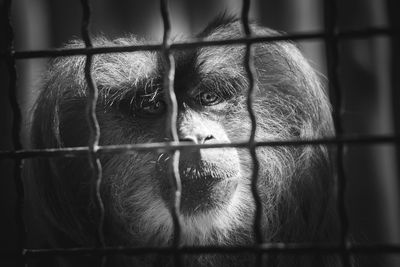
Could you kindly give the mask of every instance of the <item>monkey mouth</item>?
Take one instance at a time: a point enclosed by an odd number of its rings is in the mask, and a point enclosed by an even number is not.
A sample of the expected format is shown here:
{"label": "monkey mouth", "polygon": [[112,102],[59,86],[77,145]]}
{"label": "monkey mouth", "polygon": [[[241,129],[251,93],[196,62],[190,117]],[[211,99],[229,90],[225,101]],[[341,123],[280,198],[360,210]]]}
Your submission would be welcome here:
{"label": "monkey mouth", "polygon": [[188,168],[185,170],[180,170],[180,174],[182,186],[181,205],[181,211],[185,214],[191,215],[208,211],[214,209],[221,208],[227,204],[228,204],[237,186],[237,180],[233,174],[226,170],[213,166],[213,169],[205,168]]}
{"label": "monkey mouth", "polygon": [[[185,161],[181,161],[179,165],[179,174],[181,181],[182,188],[181,195],[181,213],[184,215],[193,215],[206,212],[224,207],[229,203],[236,189],[238,182],[237,176],[238,172],[222,167],[217,164],[204,161],[197,162]],[[173,203],[173,195],[169,179],[163,179],[161,194],[164,200],[168,203]],[[167,188],[169,190],[163,190]]]}

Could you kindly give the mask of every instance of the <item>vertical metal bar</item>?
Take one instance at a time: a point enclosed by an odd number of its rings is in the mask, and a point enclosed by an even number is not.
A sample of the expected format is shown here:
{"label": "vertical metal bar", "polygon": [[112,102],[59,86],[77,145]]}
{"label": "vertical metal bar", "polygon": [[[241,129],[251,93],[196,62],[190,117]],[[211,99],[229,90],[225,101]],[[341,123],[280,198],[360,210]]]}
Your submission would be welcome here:
{"label": "vertical metal bar", "polygon": [[[178,110],[176,97],[174,88],[175,65],[173,56],[170,51],[170,47],[171,39],[170,41],[171,27],[168,8],[168,0],[161,0],[160,5],[161,12],[164,28],[164,32],[162,48],[162,52],[164,63],[163,86],[166,97],[167,105],[167,115],[166,132],[168,139],[175,143],[179,142],[176,125]],[[170,182],[174,190],[174,202],[170,211],[172,217],[174,230],[172,246],[177,249],[174,255],[175,266],[182,266],[182,260],[178,248],[180,244],[181,230],[181,225],[182,225],[180,213],[181,189],[181,181],[179,173],[179,159],[180,151],[175,150],[172,157],[172,161],[169,162],[170,166],[173,171],[172,175],[170,177]]]}
{"label": "vertical metal bar", "polygon": [[[97,203],[99,214],[97,233],[97,246],[101,247],[105,247],[104,228],[104,221],[105,215],[104,204],[101,195],[102,171],[101,163],[97,153],[100,135],[100,129],[96,114],[96,108],[98,97],[98,89],[93,78],[91,69],[93,57],[92,55],[87,55],[85,63],[85,77],[88,88],[88,96],[86,110],[87,121],[89,126],[89,141],[88,145],[89,149],[89,153],[88,157],[92,171],[93,181],[95,188],[95,198],[92,193],[92,199]],[[91,14],[91,10],[89,4],[89,0],[81,0],[83,12],[81,31],[84,42],[86,47],[92,47],[92,42],[90,36],[90,30],[89,30]],[[101,265],[105,266],[106,257],[102,256]]]}
{"label": "vertical metal bar", "polygon": [[[339,81],[338,72],[339,61],[337,32],[337,11],[336,0],[324,0],[324,19],[326,36],[325,41],[327,57],[327,64],[329,84],[329,92],[331,101],[333,105],[333,118],[337,136],[341,137],[344,132],[341,119],[342,115],[342,95]],[[346,208],[346,203],[345,199],[346,193],[346,180],[343,163],[344,149],[344,144],[340,142],[337,146],[336,162],[337,172],[337,181],[338,187],[337,196],[341,235],[340,244],[342,248],[342,253],[341,255],[343,266],[347,267],[351,267],[351,256],[348,249],[349,237],[349,223]]]}
{"label": "vertical metal bar", "polygon": [[[255,212],[253,228],[255,243],[256,246],[261,245],[263,241],[261,226],[262,214],[262,202],[257,188],[259,171],[259,161],[256,153],[255,136],[257,125],[257,120],[253,108],[255,85],[255,81],[256,73],[254,65],[254,50],[251,42],[246,42],[246,52],[243,63],[246,70],[249,83],[249,86],[247,100],[247,108],[251,122],[251,131],[249,141],[249,150],[251,155],[253,166],[251,189],[255,205]],[[250,0],[243,0],[241,19],[242,26],[246,37],[248,38],[252,37],[252,33],[249,22]],[[256,258],[255,266],[262,266],[262,253],[258,251]]]}
{"label": "vertical metal bar", "polygon": [[[395,7],[397,7],[398,1],[394,0],[387,0],[387,10],[389,23],[391,28],[395,30],[391,38],[391,74],[392,102],[394,125],[395,133],[397,137],[395,145],[396,146],[397,168],[397,172],[398,182],[400,182],[400,75],[399,77],[400,69],[400,19],[398,15],[399,9]],[[397,189],[400,190],[400,188]]]}
{"label": "vertical metal bar", "polygon": [[[22,145],[20,140],[21,124],[22,117],[17,98],[17,81],[16,64],[14,54],[15,53],[14,46],[14,34],[11,22],[11,8],[12,0],[6,0],[4,4],[4,20],[6,25],[7,47],[6,61],[8,66],[9,80],[9,99],[13,115],[12,134],[12,140],[15,151],[22,149]],[[21,253],[16,261],[19,266],[25,266],[24,247],[26,243],[26,231],[23,218],[24,192],[21,174],[22,163],[22,159],[15,159],[14,168],[14,182],[17,195],[15,214],[15,219],[17,227],[17,248]]]}

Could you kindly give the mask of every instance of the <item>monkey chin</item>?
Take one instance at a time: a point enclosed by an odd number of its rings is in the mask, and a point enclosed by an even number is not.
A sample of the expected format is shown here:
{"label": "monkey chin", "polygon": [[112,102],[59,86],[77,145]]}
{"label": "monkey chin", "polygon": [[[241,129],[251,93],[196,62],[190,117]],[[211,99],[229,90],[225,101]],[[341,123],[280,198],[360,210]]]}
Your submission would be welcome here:
{"label": "monkey chin", "polygon": [[186,216],[192,216],[212,210],[225,207],[231,200],[237,187],[238,181],[236,175],[230,171],[213,164],[203,163],[202,166],[190,166],[190,164],[182,164],[184,167],[180,171],[180,175],[182,183],[181,212]]}
{"label": "monkey chin", "polygon": [[[228,154],[222,160],[219,154],[217,158],[213,153],[203,153],[195,156],[184,153],[181,157],[179,164],[179,174],[182,186],[181,197],[181,207],[180,211],[183,216],[191,217],[199,215],[204,215],[210,212],[226,209],[232,200],[237,188],[240,175],[240,170],[236,155]],[[164,179],[161,192],[163,200],[167,203],[173,203],[174,199],[174,195],[168,179]]]}

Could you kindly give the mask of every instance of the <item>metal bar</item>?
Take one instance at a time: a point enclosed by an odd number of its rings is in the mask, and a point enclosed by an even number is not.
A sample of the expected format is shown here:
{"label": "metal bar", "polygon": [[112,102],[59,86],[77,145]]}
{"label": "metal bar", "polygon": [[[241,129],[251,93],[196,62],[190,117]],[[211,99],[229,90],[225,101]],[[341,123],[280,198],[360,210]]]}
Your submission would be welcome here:
{"label": "metal bar", "polygon": [[[396,0],[387,0],[387,4],[388,18],[391,26],[394,27],[394,33],[390,41],[391,43],[391,85],[393,117],[393,122],[395,134],[400,135],[400,75],[399,77],[400,69],[400,19],[398,15],[398,8],[396,8],[398,3]],[[396,144],[397,170],[397,182],[400,183],[400,140],[397,140]]]}
{"label": "metal bar", "polygon": [[[255,210],[253,226],[253,232],[255,240],[255,246],[259,246],[263,243],[263,239],[261,226],[262,214],[262,202],[258,191],[259,161],[256,152],[255,137],[257,126],[257,119],[253,107],[255,87],[255,79],[256,73],[254,65],[254,49],[251,43],[246,43],[246,51],[243,63],[247,74],[249,85],[248,84],[247,104],[247,108],[250,120],[251,120],[251,130],[248,143],[248,147],[251,157],[253,165],[251,184],[251,190],[255,206]],[[250,0],[243,0],[241,19],[242,27],[244,31],[245,37],[250,38],[252,37],[252,33],[249,22]],[[262,266],[262,253],[256,254],[255,266]]]}
{"label": "metal bar", "polygon": [[[325,41],[327,56],[327,61],[329,85],[329,92],[331,101],[333,105],[333,118],[337,136],[341,136],[344,132],[341,119],[342,115],[342,95],[338,75],[339,58],[338,49],[338,40],[336,36],[337,30],[337,11],[336,0],[324,0],[324,19],[326,36]],[[340,237],[340,244],[343,249],[341,256],[343,266],[347,267],[351,267],[351,255],[347,249],[349,242],[349,223],[346,208],[346,180],[343,163],[344,149],[344,143],[338,143],[337,146],[336,156],[337,186],[337,203],[339,215],[341,236]]]}
{"label": "metal bar", "polygon": [[[89,127],[88,157],[92,173],[92,177],[95,192],[92,195],[92,200],[96,202],[99,213],[98,223],[96,237],[97,247],[105,247],[104,226],[105,213],[103,200],[101,196],[102,168],[100,160],[97,153],[100,135],[100,129],[96,114],[96,108],[98,97],[98,89],[93,78],[91,68],[92,66],[93,56],[87,54],[85,64],[85,77],[88,88],[88,93],[86,111],[87,120]],[[90,33],[89,26],[90,28],[91,10],[89,4],[89,0],[81,0],[81,2],[83,13],[81,31],[83,40],[86,47],[92,47],[92,42],[90,37]],[[102,256],[101,261],[101,266],[105,266],[106,258]]]}
{"label": "metal bar", "polygon": [[[257,247],[251,246],[212,246],[182,247],[178,248],[168,247],[116,247],[94,248],[92,247],[80,248],[34,249],[28,249],[24,250],[23,257],[30,259],[53,256],[66,256],[95,255],[99,256],[106,255],[126,255],[134,256],[136,255],[155,254],[169,255],[178,251],[182,254],[212,254],[217,253],[222,254],[255,253],[302,254],[311,253],[338,254],[347,251],[356,254],[396,254],[400,253],[400,244],[378,244],[374,243],[364,244],[349,244],[346,249],[338,245],[322,243],[318,244],[312,243],[275,243],[264,243]],[[0,251],[0,257],[4,259],[10,258],[14,258],[22,255],[14,253]]]}
{"label": "metal bar", "polygon": [[[233,39],[211,40],[207,41],[203,40],[193,39],[193,41],[174,43],[170,45],[170,50],[193,49],[191,48],[227,45],[241,45],[251,43],[264,43],[282,41],[290,41],[322,39],[327,38],[327,34],[324,32],[308,32],[304,33],[299,33],[285,34],[277,36],[256,36],[249,38],[237,38]],[[146,44],[144,45],[118,46],[108,47],[76,48],[70,49],[64,48],[47,50],[17,51],[13,52],[15,59],[19,60],[32,58],[55,57],[79,55],[89,55],[109,53],[135,52],[138,51],[158,51],[162,49],[162,44]],[[389,35],[393,34],[395,30],[388,28],[368,28],[360,30],[354,30],[338,32],[333,35],[338,39],[347,39],[368,38],[372,36]],[[4,53],[0,53],[0,58],[4,58],[6,56]]]}
{"label": "metal bar", "polygon": [[[14,33],[11,21],[11,9],[12,1],[8,0],[4,4],[4,8],[5,14],[3,14],[6,27],[7,49],[6,62],[7,62],[9,77],[9,84],[8,91],[10,104],[13,116],[12,127],[12,139],[14,150],[22,150],[22,145],[20,139],[21,125],[22,117],[17,98],[17,81],[16,64],[14,54]],[[24,197],[24,192],[21,174],[22,164],[22,160],[17,158],[14,163],[14,170],[13,168],[15,189],[17,196],[15,210],[15,219],[17,231],[17,249],[19,250],[16,257],[16,263],[20,266],[25,266],[26,262],[23,256],[23,250],[26,243],[26,232],[23,215]]]}
{"label": "metal bar", "polygon": [[[164,65],[163,85],[167,107],[166,135],[171,142],[171,144],[175,144],[179,143],[179,139],[176,126],[178,110],[177,100],[174,89],[175,65],[173,56],[170,49],[171,39],[170,40],[171,28],[168,6],[168,0],[160,0],[160,10],[164,27],[164,33],[162,47],[162,53]],[[182,222],[181,219],[180,212],[181,192],[182,188],[179,172],[179,162],[180,150],[174,150],[173,152],[172,158],[169,162],[173,174],[169,176],[171,187],[173,190],[173,202],[170,211],[172,217],[173,227],[173,234],[172,247],[176,249],[180,247],[181,229]],[[184,266],[179,251],[174,252],[174,260],[175,266]]]}
{"label": "metal bar", "polygon": [[[316,139],[300,140],[296,139],[292,140],[275,140],[254,142],[256,147],[265,146],[273,147],[282,146],[292,146],[294,147],[308,145],[335,145],[339,144],[354,145],[370,145],[389,144],[399,142],[400,136],[398,135],[350,135],[348,136]],[[162,150],[166,151],[170,150],[195,149],[225,148],[229,147],[248,148],[248,142],[240,142],[213,144],[197,144],[181,143],[156,143],[136,144],[116,145],[98,146],[97,155],[107,154],[126,153],[126,154],[133,153],[136,151],[149,151]],[[0,151],[0,159],[13,158],[52,157],[77,157],[86,156],[88,152],[88,147],[72,147],[70,148],[44,149],[35,149],[11,151]]]}

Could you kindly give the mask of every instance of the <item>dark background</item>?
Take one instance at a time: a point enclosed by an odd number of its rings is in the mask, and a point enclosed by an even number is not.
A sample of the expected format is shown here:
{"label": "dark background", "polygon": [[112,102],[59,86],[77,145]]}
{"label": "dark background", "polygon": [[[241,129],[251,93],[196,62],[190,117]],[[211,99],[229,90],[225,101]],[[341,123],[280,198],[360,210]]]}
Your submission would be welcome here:
{"label": "dark background", "polygon": [[[343,124],[345,134],[388,134],[399,133],[400,120],[399,115],[399,40],[383,36],[344,41],[339,44],[339,80],[343,95]],[[346,146],[345,161],[345,170],[348,183],[346,199],[352,237],[355,243],[400,243],[399,156],[396,152],[396,145],[368,145]],[[15,47],[17,51],[56,48],[71,39],[80,37],[81,10],[80,1],[60,0],[15,0],[12,5],[12,22],[15,33]],[[120,0],[97,0],[92,3],[94,14],[92,28],[93,32],[103,32],[110,36],[116,36],[129,32],[160,41],[162,37],[162,22],[159,10],[159,1],[153,0],[140,1]],[[269,1],[252,1],[252,17],[262,25],[291,33],[324,30],[323,0],[291,0]],[[398,27],[399,23],[396,1],[370,0],[338,0],[338,24],[340,30],[353,30],[371,27]],[[199,32],[216,15],[223,12],[240,15],[241,1],[235,0],[218,1],[212,0],[173,0],[170,5],[173,33],[177,35],[189,35]],[[17,248],[16,210],[16,192],[13,180],[14,160],[0,160],[0,252],[15,252]],[[23,114],[21,140],[25,148],[29,147],[27,130],[29,123],[29,115],[40,85],[41,75],[45,69],[47,59],[17,60],[17,86],[18,100]],[[13,117],[8,98],[9,77],[5,61],[0,59],[0,150],[13,150],[11,131]],[[299,42],[300,47],[312,64],[321,74],[326,76],[325,44],[323,40]],[[400,266],[400,257],[395,256],[370,254],[358,258],[359,266]],[[0,38],[1,52],[6,50],[6,32],[3,13],[1,13]],[[13,260],[0,259],[0,266],[13,265]],[[0,11],[4,12],[5,1],[0,0]],[[392,88],[397,90],[394,94]]]}

